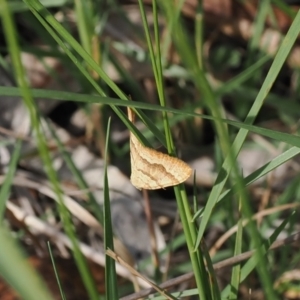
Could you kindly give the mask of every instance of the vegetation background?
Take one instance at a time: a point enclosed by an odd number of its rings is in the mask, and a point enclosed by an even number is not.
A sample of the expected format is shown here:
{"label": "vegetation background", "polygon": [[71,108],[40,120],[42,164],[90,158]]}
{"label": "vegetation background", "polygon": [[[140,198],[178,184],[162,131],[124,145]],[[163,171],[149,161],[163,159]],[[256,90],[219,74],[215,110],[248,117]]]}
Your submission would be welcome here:
{"label": "vegetation background", "polygon": [[[0,240],[0,299],[138,299],[154,293],[153,299],[300,299],[299,282],[299,136],[299,45],[300,17],[296,1],[204,1],[162,1],[72,0],[40,1],[34,0],[14,1],[0,0],[0,98],[1,141]],[[131,187],[128,179],[130,175],[128,129],[134,132],[145,145],[182,158],[195,170],[195,175],[184,184],[158,191],[140,193]],[[150,238],[136,236],[126,229],[125,214],[136,229],[146,228]],[[114,197],[116,190],[126,193],[120,212],[115,214]],[[126,116],[126,106],[135,107],[140,121],[133,126]],[[89,177],[85,170],[93,166],[98,171]],[[135,208],[135,196],[145,211]],[[109,256],[104,253],[108,248],[115,251]],[[145,290],[149,283],[155,290]]]}

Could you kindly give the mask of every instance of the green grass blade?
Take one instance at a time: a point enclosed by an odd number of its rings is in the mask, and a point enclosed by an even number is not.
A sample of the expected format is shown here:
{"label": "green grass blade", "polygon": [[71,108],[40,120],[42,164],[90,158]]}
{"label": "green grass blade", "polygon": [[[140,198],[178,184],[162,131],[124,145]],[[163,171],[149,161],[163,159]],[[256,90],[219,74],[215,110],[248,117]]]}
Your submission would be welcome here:
{"label": "green grass blade", "polygon": [[69,169],[73,175],[80,189],[85,190],[87,190],[86,194],[92,207],[94,212],[97,217],[98,221],[103,225],[103,212],[99,204],[95,198],[92,192],[88,191],[89,187],[84,178],[81,171],[75,165],[69,152],[67,151],[57,135],[51,124],[47,123],[52,135],[55,140],[62,155]]}
{"label": "green grass blade", "polygon": [[[104,243],[105,251],[109,249],[114,250],[113,236],[114,236],[113,232],[111,216],[110,203],[109,186],[107,172],[107,168],[108,160],[107,162],[109,140],[110,132],[110,120],[109,118],[107,129],[106,137],[105,156],[104,179],[104,239]],[[119,300],[118,293],[118,286],[114,259],[107,255],[106,254],[105,271],[105,282],[107,299],[115,300]]]}
{"label": "green grass blade", "polygon": [[[293,216],[294,212],[290,217],[286,218],[274,232],[269,239],[269,240],[265,241],[261,247],[260,245],[260,249],[266,256],[269,247],[278,237],[279,235],[290,220]],[[258,258],[257,253],[249,259],[241,269],[240,282],[243,282],[249,275],[254,269],[259,262]],[[222,292],[222,298],[226,299],[230,293],[231,287],[228,285]],[[273,299],[277,299],[276,295]],[[264,282],[261,284],[264,285]],[[266,295],[267,297],[270,295]]]}
{"label": "green grass blade", "polygon": [[[192,218],[186,193],[183,185],[181,185],[174,187],[176,199],[178,205],[181,221],[182,221],[191,260],[194,271],[198,289],[199,291],[199,296],[203,299],[208,299],[210,291],[207,279],[207,274],[204,263],[203,257],[200,253],[200,248],[194,251],[193,246],[195,242],[196,234],[196,228],[195,223],[190,222]],[[156,48],[156,53],[154,53],[154,48],[151,40],[150,33],[143,2],[139,0],[139,4],[141,13],[148,47],[150,54],[152,66],[160,102],[162,107],[166,106],[165,94],[162,71],[161,54],[159,44],[159,36],[158,23],[157,8],[155,0],[152,2],[153,6],[154,25]],[[163,120],[167,147],[169,154],[174,155],[175,151],[170,129],[167,113],[163,111]]]}
{"label": "green grass blade", "polygon": [[[150,36],[150,32],[143,3],[143,1],[139,0],[139,4],[146,38],[148,47],[150,54],[152,66],[153,71],[157,88],[159,99],[161,106],[165,107],[166,105],[164,86],[163,80],[161,58],[161,54],[159,45],[158,20],[156,0],[152,1],[153,5],[154,24],[156,47],[157,49],[155,54],[154,49],[152,41]],[[163,114],[163,120],[165,132],[166,140],[167,147],[169,154],[174,154],[174,147],[170,131],[170,128],[167,115],[164,111]]]}
{"label": "green grass blade", "polygon": [[256,61],[256,62],[240,73],[236,76],[229,80],[220,87],[215,91],[216,96],[220,96],[224,94],[228,93],[232,91],[236,91],[234,90],[241,87],[243,83],[244,83],[251,78],[252,78],[254,73],[262,68],[265,64],[271,60],[271,58],[269,55],[265,55],[265,56]]}
{"label": "green grass blade", "polygon": [[[59,23],[41,3],[35,0],[23,0],[28,5],[32,12],[38,19],[47,30],[56,40],[58,43],[58,35],[74,49],[85,61],[108,85],[121,99],[126,100],[128,99],[124,94],[118,87],[107,75],[97,63],[93,59],[72,36],[71,34],[67,32],[63,26]],[[76,66],[80,68],[80,63],[76,57],[71,53],[63,42],[59,42],[60,46],[62,46],[64,50],[69,56],[72,55],[72,59]],[[95,89],[101,94],[99,95],[104,95],[104,93],[96,83]],[[89,74],[82,68],[81,68],[81,72],[85,72],[85,77],[90,78]]]}
{"label": "green grass blade", "polygon": [[[238,295],[240,280],[240,275],[241,265],[239,264],[235,266],[234,265],[232,272],[231,281],[230,286],[231,288],[229,296],[229,299],[238,299]],[[234,252],[234,256],[236,256],[242,253],[242,243],[243,231],[242,220],[238,220],[238,228],[236,236],[235,247]]]}
{"label": "green grass blade", "polygon": [[[172,31],[171,33],[178,52],[184,64],[188,69],[194,84],[201,95],[201,100],[208,109],[211,115],[216,118],[221,118],[223,114],[222,105],[215,96],[205,74],[205,70],[199,68],[195,47],[189,38],[189,35],[180,17],[173,22],[177,12],[177,8],[171,0],[160,1],[160,5],[161,5],[168,21],[172,26]],[[214,126],[217,133],[219,142],[224,156],[228,154],[230,146],[226,124],[215,123]]]}
{"label": "green grass blade", "polygon": [[217,278],[210,255],[208,250],[204,242],[200,243],[201,249],[201,255],[203,252],[203,257],[205,257],[207,269],[207,284],[208,284],[206,288],[207,292],[207,295],[209,295],[208,299],[219,300],[221,300],[220,290],[219,290]]}
{"label": "green grass blade", "polygon": [[49,242],[47,242],[48,249],[50,256],[54,272],[55,276],[55,278],[56,278],[60,293],[62,299],[65,300],[66,300],[65,294],[64,294],[62,286],[60,280],[59,275],[56,268],[55,262],[51,248],[51,246]]}
{"label": "green grass blade", "polygon": [[10,191],[12,184],[17,165],[20,155],[21,150],[22,142],[21,140],[18,140],[15,145],[15,148],[13,153],[8,167],[8,171],[6,175],[5,179],[0,190],[0,223],[2,223],[4,216],[6,206],[6,202],[9,196]]}
{"label": "green grass blade", "polygon": [[258,15],[257,13],[255,21],[253,25],[253,34],[251,39],[250,39],[248,47],[250,52],[250,57],[253,52],[259,48],[259,46],[263,32],[268,12],[270,11],[270,0],[266,0],[259,3],[260,7],[257,9]]}
{"label": "green grass blade", "polygon": [[[276,140],[287,143],[294,146],[300,147],[300,137],[290,134],[280,132],[252,125],[249,125],[241,122],[224,119],[219,119],[209,116],[191,112],[188,109],[184,110],[179,110],[167,107],[145,103],[137,102],[128,102],[118,99],[98,96],[92,95],[78,94],[66,92],[59,92],[33,89],[32,92],[33,97],[42,97],[54,99],[71,100],[78,102],[93,103],[98,103],[119,106],[131,107],[143,109],[169,112],[194,117],[198,117],[209,120],[213,120],[217,122],[223,122],[237,128],[241,128]],[[6,96],[20,96],[22,91],[18,88],[6,87],[0,87],[0,94]],[[138,130],[134,129],[130,122],[126,121],[129,128],[139,135]],[[160,132],[155,125],[155,133]],[[140,140],[147,145],[144,139],[139,137]],[[142,118],[147,122],[148,122],[149,118]],[[123,114],[125,119],[125,115]]]}
{"label": "green grass blade", "polygon": [[[73,62],[100,95],[105,97],[106,96],[103,90],[95,81],[87,71],[81,64],[78,59],[69,49],[65,44],[65,42],[69,44],[82,58],[89,66],[93,70],[97,73],[100,77],[115,93],[121,99],[126,101],[122,106],[128,106],[127,102],[128,98],[126,96],[118,87],[107,75],[97,63],[93,59],[81,46],[63,27],[38,1],[34,0],[24,0],[28,5],[32,12],[41,23],[60,46],[67,54]],[[133,126],[130,121],[126,118],[125,114],[116,107],[111,103],[111,107],[126,126],[132,130]],[[146,124],[163,145],[165,144],[162,134],[157,130],[155,130],[156,126],[153,122],[146,123]],[[141,112],[137,113],[143,118],[141,119],[147,119]],[[64,41],[59,37],[61,36],[64,40]]]}
{"label": "green grass blade", "polygon": [[204,65],[203,60],[203,56],[204,36],[204,19],[203,2],[199,0],[197,7],[197,12],[195,18],[195,43],[197,60],[199,67],[199,69],[203,69],[203,65]]}
{"label": "green grass blade", "polygon": [[[244,124],[252,124],[254,121],[264,101],[264,100],[272,86],[287,57],[299,34],[300,24],[300,13],[299,11],[291,26],[280,47],[272,65],[262,86],[252,107],[249,112]],[[218,200],[227,180],[231,169],[230,158],[226,158],[216,180],[216,183],[213,188],[204,211],[197,238],[197,245],[200,243],[214,207]],[[248,133],[249,130],[241,129],[235,139],[232,148],[236,157],[243,144]]]}
{"label": "green grass blade", "polygon": [[39,276],[29,264],[26,260],[24,254],[20,251],[20,247],[17,243],[12,237],[9,232],[6,231],[4,227],[0,227],[0,243],[1,247],[0,264],[0,273],[1,277],[5,279],[21,297],[25,300],[53,300],[53,299],[44,283]]}
{"label": "green grass blade", "polygon": [[[25,11],[28,11],[28,6],[21,1],[19,0],[10,0],[8,4],[9,6],[9,8],[12,12],[17,13]],[[55,8],[63,6],[69,2],[69,0],[41,0],[41,3],[46,7],[50,7],[48,8],[55,7]]]}
{"label": "green grass blade", "polygon": [[74,256],[78,267],[80,271],[85,285],[91,299],[98,299],[98,293],[94,281],[89,272],[85,259],[80,251],[73,224],[71,222],[69,213],[63,202],[61,194],[61,190],[57,175],[52,165],[52,161],[46,141],[40,125],[40,119],[38,110],[34,101],[26,79],[25,72],[21,60],[21,54],[19,45],[17,39],[17,33],[14,22],[6,2],[5,0],[0,0],[0,11],[3,22],[5,35],[17,83],[20,88],[22,98],[29,112],[32,127],[36,135],[38,150],[43,161],[46,173],[49,178],[59,203],[58,208],[65,230],[72,242]]}
{"label": "green grass blade", "polygon": [[[284,163],[290,160],[300,154],[300,149],[296,147],[294,147],[281,154],[274,159],[269,162],[255,171],[244,179],[246,185],[249,185],[262,177],[266,175]],[[229,197],[231,197],[235,189],[232,188],[224,192],[220,197],[218,202],[225,200]],[[200,215],[197,211],[198,217],[200,216]]]}
{"label": "green grass blade", "polygon": [[92,55],[92,44],[93,26],[92,22],[93,18],[92,13],[92,4],[90,0],[75,0],[74,2],[75,6],[75,10],[78,30],[80,38],[81,44],[86,51],[91,55]]}

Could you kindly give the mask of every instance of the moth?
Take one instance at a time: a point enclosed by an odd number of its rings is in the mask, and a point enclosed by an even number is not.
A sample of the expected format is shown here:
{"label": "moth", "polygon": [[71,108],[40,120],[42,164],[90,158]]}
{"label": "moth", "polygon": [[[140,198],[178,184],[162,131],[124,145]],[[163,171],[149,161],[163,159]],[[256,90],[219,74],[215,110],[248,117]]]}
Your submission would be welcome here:
{"label": "moth", "polygon": [[[192,170],[186,163],[179,159],[147,147],[141,144],[134,134],[130,132],[130,148],[131,170],[131,175],[130,179],[133,185],[138,189],[144,189],[153,190],[167,187],[177,185],[185,181],[192,174]],[[135,120],[135,114],[128,106],[128,118],[133,124]]]}

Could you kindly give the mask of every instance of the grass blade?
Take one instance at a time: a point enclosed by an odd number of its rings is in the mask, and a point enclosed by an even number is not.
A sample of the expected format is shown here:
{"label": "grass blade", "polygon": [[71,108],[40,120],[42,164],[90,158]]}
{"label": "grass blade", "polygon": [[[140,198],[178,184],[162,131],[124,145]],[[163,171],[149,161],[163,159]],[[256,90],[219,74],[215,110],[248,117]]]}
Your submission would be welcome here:
{"label": "grass blade", "polygon": [[53,300],[53,299],[44,283],[39,276],[29,264],[26,260],[24,254],[19,250],[20,246],[5,229],[4,227],[0,227],[0,243],[1,247],[0,264],[0,271],[1,277],[5,278],[5,279],[24,300]]}
{"label": "grass blade", "polygon": [[[110,128],[110,119],[109,119],[107,128],[106,139],[105,156],[104,179],[104,239],[104,243],[105,251],[109,249],[114,250],[113,236],[114,236],[113,232],[111,216],[110,203],[109,188],[107,172],[107,168],[108,160],[107,162]],[[106,255],[105,270],[105,283],[106,289],[107,299],[118,300],[118,286],[115,265],[115,261],[111,256]]]}
{"label": "grass blade", "polygon": [[[280,47],[266,78],[260,90],[252,107],[249,112],[245,121],[247,125],[253,123],[264,101],[285,61],[299,34],[300,28],[300,13],[299,11],[291,26]],[[218,200],[228,178],[232,166],[231,166],[229,157],[227,157],[224,162],[216,180],[216,183],[213,188],[204,211],[197,238],[197,246],[202,238],[213,209]],[[243,144],[248,133],[248,130],[241,128],[233,143],[232,148],[235,156],[238,154]]]}
{"label": "grass blade", "polygon": [[11,158],[10,163],[8,167],[8,171],[0,191],[0,223],[2,223],[4,216],[6,204],[6,202],[8,198],[12,183],[15,172],[20,155],[21,150],[22,142],[21,140],[18,140],[15,145],[15,148]]}

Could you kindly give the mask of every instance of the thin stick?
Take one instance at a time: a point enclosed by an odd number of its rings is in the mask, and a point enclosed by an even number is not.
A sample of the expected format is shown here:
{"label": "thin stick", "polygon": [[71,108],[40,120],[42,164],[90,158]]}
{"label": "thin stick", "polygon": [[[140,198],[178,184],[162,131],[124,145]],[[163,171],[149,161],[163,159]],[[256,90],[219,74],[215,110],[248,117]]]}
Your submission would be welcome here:
{"label": "thin stick", "polygon": [[107,255],[111,257],[117,262],[121,265],[129,270],[132,274],[133,275],[140,278],[152,286],[152,288],[168,299],[171,300],[176,300],[176,298],[169,294],[165,291],[160,288],[160,287],[156,285],[138,272],[128,264],[124,261],[115,253],[111,250],[109,248],[106,252]]}
{"label": "thin stick", "polygon": [[144,200],[145,202],[145,213],[147,220],[150,238],[151,252],[153,263],[156,269],[159,269],[160,265],[157,249],[158,249],[157,245],[157,241],[155,232],[152,214],[150,202],[147,190],[143,189],[142,191]]}

